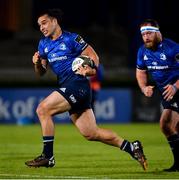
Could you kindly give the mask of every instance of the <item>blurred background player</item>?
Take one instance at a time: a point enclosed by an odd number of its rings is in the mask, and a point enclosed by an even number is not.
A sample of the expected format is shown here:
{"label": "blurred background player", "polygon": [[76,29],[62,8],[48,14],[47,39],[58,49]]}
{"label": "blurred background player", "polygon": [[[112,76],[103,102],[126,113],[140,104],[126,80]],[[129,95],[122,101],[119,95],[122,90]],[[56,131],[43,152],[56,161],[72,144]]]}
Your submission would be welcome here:
{"label": "blurred background player", "polygon": [[[144,169],[146,169],[146,159],[144,155],[142,146],[139,141],[130,142],[121,138],[117,134],[110,130],[100,128],[97,126],[95,117],[91,108],[91,90],[87,76],[94,76],[99,63],[99,59],[94,49],[83,40],[78,34],[65,31],[62,30],[60,25],[62,20],[62,12],[58,9],[52,9],[42,12],[38,17],[38,23],[40,30],[44,36],[39,42],[38,51],[34,55],[32,59],[36,74],[42,75],[46,73],[47,69],[47,64],[50,64],[50,66],[58,78],[59,89],[53,92],[39,104],[36,111],[41,125],[44,146],[41,155],[32,160],[25,162],[26,165],[30,167],[53,167],[55,163],[53,152],[54,132],[55,134],[53,118],[54,115],[68,111],[72,121],[79,131],[87,140],[98,141],[117,147],[124,151],[128,152],[131,156],[139,162]],[[80,55],[85,55],[90,57],[94,62],[96,66],[92,67],[86,65],[78,68],[77,72],[72,71],[72,63],[74,59]]]}
{"label": "blurred background player", "polygon": [[138,51],[137,60],[136,76],[139,86],[141,90],[145,96],[150,97],[153,95],[154,86],[148,85],[148,76],[147,72],[149,72],[156,84],[156,86],[159,90],[161,94],[163,109],[160,120],[160,126],[162,131],[167,139],[173,153],[174,161],[173,165],[169,169],[165,169],[165,171],[179,171],[179,133],[178,129],[179,119],[179,90],[178,92],[179,86],[179,45],[172,40],[163,38],[161,32],[160,32],[158,23],[154,20],[150,19],[146,19],[140,26],[140,29],[144,45],[141,46]]}
{"label": "blurred background player", "polygon": [[101,84],[103,80],[104,76],[104,69],[102,65],[103,64],[99,64],[96,74],[93,76],[89,77],[90,85],[92,92],[92,108],[95,113],[95,103],[98,97],[98,94],[101,89]]}

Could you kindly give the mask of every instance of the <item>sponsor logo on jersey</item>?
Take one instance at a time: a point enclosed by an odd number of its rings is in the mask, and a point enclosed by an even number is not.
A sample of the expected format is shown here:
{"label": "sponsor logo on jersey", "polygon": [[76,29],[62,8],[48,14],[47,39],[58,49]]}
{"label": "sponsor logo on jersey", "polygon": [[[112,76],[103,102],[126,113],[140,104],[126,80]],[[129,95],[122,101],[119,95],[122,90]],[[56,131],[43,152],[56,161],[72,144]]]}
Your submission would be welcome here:
{"label": "sponsor logo on jersey", "polygon": [[48,61],[50,62],[53,62],[61,60],[66,60],[67,58],[67,56],[61,56],[59,57],[55,57],[50,59],[49,57]]}
{"label": "sponsor logo on jersey", "polygon": [[148,60],[148,58],[145,54],[144,56],[144,60]]}
{"label": "sponsor logo on jersey", "polygon": [[160,59],[165,60],[167,59],[165,54],[163,53],[160,54]]}
{"label": "sponsor logo on jersey", "polygon": [[165,66],[148,66],[146,67],[150,70],[157,70],[168,69],[170,67],[167,65]]}
{"label": "sponsor logo on jersey", "polygon": [[62,50],[66,50],[66,46],[64,42],[62,42],[61,44],[60,42],[59,49]]}

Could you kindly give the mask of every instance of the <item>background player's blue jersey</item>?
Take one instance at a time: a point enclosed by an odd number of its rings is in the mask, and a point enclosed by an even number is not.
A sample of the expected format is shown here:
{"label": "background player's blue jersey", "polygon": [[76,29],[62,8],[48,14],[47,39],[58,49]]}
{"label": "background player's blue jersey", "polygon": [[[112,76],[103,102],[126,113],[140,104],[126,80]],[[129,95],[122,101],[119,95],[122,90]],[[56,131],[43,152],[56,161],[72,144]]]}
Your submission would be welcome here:
{"label": "background player's blue jersey", "polygon": [[69,32],[63,31],[61,36],[59,37],[55,40],[51,40],[51,39],[47,37],[40,40],[38,48],[39,53],[41,58],[48,60],[48,62],[51,67],[53,71],[57,76],[59,80],[59,84],[61,84],[65,82],[66,81],[73,80],[83,77],[79,75],[76,75],[72,70],[71,65],[73,60],[82,53],[82,52],[88,45],[78,34]]}
{"label": "background player's blue jersey", "polygon": [[163,87],[168,84],[172,84],[178,80],[179,78],[179,44],[178,44],[173,41],[169,39],[165,39],[159,44],[158,45],[157,50],[154,51],[145,47],[144,45],[140,47],[138,52],[137,59],[137,68],[143,70],[147,70],[152,76],[152,77],[161,91],[163,91]]}

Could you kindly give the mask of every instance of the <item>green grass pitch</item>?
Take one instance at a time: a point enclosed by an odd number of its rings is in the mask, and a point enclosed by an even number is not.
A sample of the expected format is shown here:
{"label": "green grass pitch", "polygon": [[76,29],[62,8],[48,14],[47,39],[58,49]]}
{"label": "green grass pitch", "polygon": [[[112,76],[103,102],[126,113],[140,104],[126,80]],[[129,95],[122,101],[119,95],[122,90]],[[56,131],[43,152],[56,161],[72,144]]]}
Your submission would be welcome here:
{"label": "green grass pitch", "polygon": [[138,139],[142,141],[144,147],[144,151],[148,160],[148,169],[145,173],[140,165],[126,153],[114,147],[97,142],[91,142],[86,140],[82,137],[74,126],[70,124],[66,125],[58,124],[55,128],[56,130],[54,152],[55,152],[56,165],[52,168],[29,168],[25,166],[24,162],[31,159],[40,154],[42,149],[41,134],[41,129],[39,125],[22,126],[10,125],[0,125],[0,179],[7,178],[30,179],[111,179],[175,179],[179,178],[179,173],[177,172],[171,173],[163,172],[162,169],[167,168],[172,164],[172,155],[166,140],[160,131],[159,124],[112,124],[100,125],[100,127],[111,129],[117,132],[122,137],[131,141]]}

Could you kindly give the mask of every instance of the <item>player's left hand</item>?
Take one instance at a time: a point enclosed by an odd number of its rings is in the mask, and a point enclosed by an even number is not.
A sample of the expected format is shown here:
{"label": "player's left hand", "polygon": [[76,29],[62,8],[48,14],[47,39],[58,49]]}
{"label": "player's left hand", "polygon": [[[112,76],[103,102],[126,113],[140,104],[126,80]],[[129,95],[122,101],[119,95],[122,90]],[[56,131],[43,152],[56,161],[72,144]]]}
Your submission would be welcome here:
{"label": "player's left hand", "polygon": [[163,95],[165,100],[168,101],[172,100],[172,99],[176,92],[175,88],[173,88],[173,85],[169,84],[164,87],[164,91],[162,95]]}
{"label": "player's left hand", "polygon": [[91,76],[95,74],[96,72],[96,70],[87,65],[82,65],[84,66],[79,66],[79,67],[75,73],[80,75],[87,76]]}

